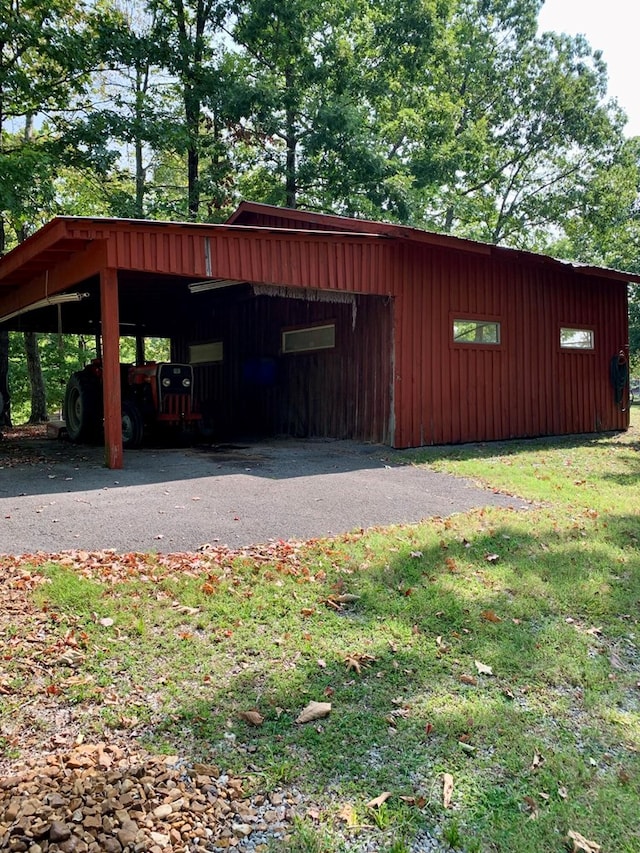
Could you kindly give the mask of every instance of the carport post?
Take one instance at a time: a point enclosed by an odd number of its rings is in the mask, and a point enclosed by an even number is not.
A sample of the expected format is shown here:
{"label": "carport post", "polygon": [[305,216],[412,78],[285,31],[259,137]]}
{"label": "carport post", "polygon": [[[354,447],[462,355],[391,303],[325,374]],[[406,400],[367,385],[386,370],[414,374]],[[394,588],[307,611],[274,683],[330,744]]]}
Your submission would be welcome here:
{"label": "carport post", "polygon": [[102,353],[105,453],[105,466],[112,469],[121,469],[123,465],[120,372],[119,345],[119,319],[117,270],[113,268],[103,268],[100,273],[101,317],[102,325]]}

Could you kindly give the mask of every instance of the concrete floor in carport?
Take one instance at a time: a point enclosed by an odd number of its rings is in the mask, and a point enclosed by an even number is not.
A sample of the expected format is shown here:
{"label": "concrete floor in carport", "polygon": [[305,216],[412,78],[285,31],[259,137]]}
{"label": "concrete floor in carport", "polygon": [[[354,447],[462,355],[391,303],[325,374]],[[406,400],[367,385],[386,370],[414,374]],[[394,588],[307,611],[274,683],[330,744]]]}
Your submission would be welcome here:
{"label": "concrete floor in carport", "polygon": [[42,438],[22,438],[17,448],[10,438],[0,443],[0,554],[53,553],[71,549],[170,552],[195,551],[205,543],[241,546],[277,539],[303,539],[328,536],[371,526],[416,522],[427,517],[448,515],[481,506],[526,507],[523,501],[480,488],[466,480],[410,464],[411,453],[380,446],[341,441],[283,439],[246,444],[180,449],[149,448],[125,451],[124,469],[116,471],[103,467],[103,448],[72,445],[65,441]]}

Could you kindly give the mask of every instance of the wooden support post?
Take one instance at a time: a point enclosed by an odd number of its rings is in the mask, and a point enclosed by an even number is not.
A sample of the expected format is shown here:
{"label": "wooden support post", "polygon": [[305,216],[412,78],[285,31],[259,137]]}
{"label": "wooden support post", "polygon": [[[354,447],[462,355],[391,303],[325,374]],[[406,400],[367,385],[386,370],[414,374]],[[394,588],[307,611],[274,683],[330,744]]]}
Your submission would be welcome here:
{"label": "wooden support post", "polygon": [[144,333],[137,330],[136,333],[136,365],[144,365],[145,361],[145,340]]}
{"label": "wooden support post", "polygon": [[120,470],[123,466],[123,455],[120,376],[118,286],[117,271],[112,268],[104,268],[100,273],[102,336],[103,400],[104,408],[105,464],[108,468]]}

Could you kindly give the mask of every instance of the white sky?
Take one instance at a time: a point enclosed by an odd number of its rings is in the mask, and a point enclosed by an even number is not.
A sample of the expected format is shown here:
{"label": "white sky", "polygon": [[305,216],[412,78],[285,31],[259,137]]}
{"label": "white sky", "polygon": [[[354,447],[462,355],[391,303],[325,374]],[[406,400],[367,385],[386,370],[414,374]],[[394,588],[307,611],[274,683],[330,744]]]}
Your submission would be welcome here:
{"label": "white sky", "polygon": [[637,0],[545,0],[539,19],[540,31],[552,31],[584,35],[593,49],[601,50],[608,69],[609,84],[608,88],[610,96],[615,97],[628,116],[626,131],[627,136],[640,135],[640,96],[635,65],[638,48],[640,5]]}

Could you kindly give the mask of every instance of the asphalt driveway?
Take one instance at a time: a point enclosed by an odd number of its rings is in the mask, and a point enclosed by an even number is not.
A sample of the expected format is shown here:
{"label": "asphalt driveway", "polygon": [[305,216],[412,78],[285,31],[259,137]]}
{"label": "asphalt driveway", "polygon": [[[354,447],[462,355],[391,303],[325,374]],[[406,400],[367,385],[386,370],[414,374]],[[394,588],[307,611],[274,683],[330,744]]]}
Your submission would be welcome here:
{"label": "asphalt driveway", "polygon": [[64,441],[42,438],[9,438],[0,443],[0,554],[23,554],[37,551],[56,552],[70,549],[174,552],[195,550],[209,542],[235,547],[278,539],[303,539],[333,535],[354,529],[397,523],[408,523],[485,506],[524,507],[523,501],[478,488],[468,481],[412,465],[408,453],[381,446],[342,441],[299,441],[287,439],[241,445],[224,445],[185,449],[145,449],[125,452],[125,468],[119,472],[104,468],[102,448],[75,446]]}

